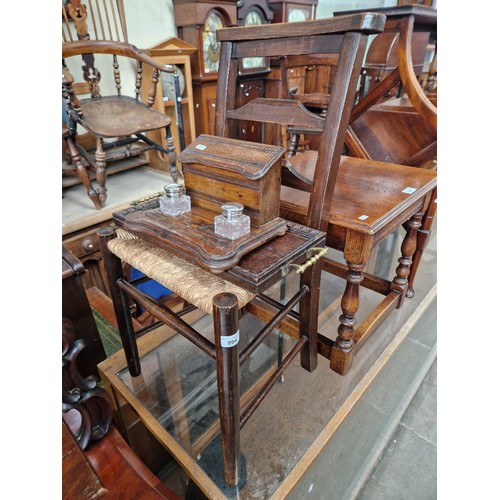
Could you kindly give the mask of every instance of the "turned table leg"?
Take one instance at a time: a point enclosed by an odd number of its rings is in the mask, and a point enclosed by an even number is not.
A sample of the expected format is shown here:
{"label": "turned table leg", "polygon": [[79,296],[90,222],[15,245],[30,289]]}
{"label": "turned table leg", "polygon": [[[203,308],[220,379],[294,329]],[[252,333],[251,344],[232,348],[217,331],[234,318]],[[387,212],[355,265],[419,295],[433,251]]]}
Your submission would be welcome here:
{"label": "turned table leg", "polygon": [[434,220],[437,209],[437,188],[432,192],[429,204],[422,220],[422,224],[417,233],[417,245],[416,250],[413,256],[410,271],[408,278],[408,288],[406,293],[406,297],[411,298],[414,296],[414,282],[421,259],[427,245],[431,232],[432,225]]}
{"label": "turned table leg", "polygon": [[347,283],[341,302],[342,313],[339,318],[340,324],[337,331],[338,335],[333,346],[330,364],[331,369],[342,375],[346,374],[349,370],[352,364],[354,344],[353,338],[355,334],[355,330],[356,320],[355,315],[359,308],[359,287],[364,277],[363,270],[366,264],[354,264],[347,261],[348,270],[346,274]]}
{"label": "turned table leg", "polygon": [[340,324],[337,331],[338,335],[334,343],[331,353],[330,364],[330,368],[336,372],[342,375],[346,374],[351,367],[355,348],[354,340],[356,320],[355,315],[359,308],[359,291],[360,285],[364,278],[363,271],[370,256],[374,245],[374,240],[372,235],[362,233],[354,231],[348,231],[346,235],[346,241],[344,251],[344,257],[346,261],[348,269],[346,276],[347,283],[341,301],[342,314],[339,318]]}
{"label": "turned table leg", "polygon": [[421,209],[410,218],[403,226],[405,228],[406,234],[401,246],[401,256],[398,260],[399,264],[396,270],[396,275],[391,284],[391,290],[397,291],[400,295],[397,307],[399,308],[402,304],[406,295],[408,284],[408,276],[409,276],[412,263],[412,259],[417,247],[417,230],[421,227],[423,214],[424,214],[423,209]]}
{"label": "turned table leg", "polygon": [[215,296],[213,300],[213,307],[217,376],[218,395],[221,431],[222,456],[225,482],[231,486],[235,486],[239,483],[241,476],[240,437],[240,389],[239,356],[238,302],[235,295],[227,293],[222,293]]}

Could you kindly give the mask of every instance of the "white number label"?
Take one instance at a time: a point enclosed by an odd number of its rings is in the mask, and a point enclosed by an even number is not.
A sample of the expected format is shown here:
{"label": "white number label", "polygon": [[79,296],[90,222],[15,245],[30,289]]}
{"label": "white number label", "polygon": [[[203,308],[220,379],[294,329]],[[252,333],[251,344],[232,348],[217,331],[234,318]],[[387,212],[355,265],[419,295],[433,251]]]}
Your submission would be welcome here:
{"label": "white number label", "polygon": [[239,340],[239,336],[240,334],[239,329],[236,333],[230,336],[221,336],[221,346],[226,348],[228,347],[232,347],[238,344]]}

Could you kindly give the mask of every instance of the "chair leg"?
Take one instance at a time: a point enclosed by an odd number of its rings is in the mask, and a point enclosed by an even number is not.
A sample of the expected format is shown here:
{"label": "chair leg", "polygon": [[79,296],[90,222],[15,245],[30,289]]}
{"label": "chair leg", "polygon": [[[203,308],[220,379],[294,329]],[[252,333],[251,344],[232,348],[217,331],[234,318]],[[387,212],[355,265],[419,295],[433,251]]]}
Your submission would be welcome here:
{"label": "chair leg", "polygon": [[96,150],[95,154],[96,168],[96,178],[98,185],[97,190],[100,203],[104,206],[107,198],[107,193],[106,182],[107,178],[106,165],[106,155],[103,148],[103,139],[98,137],[96,140]]}
{"label": "chair leg", "polygon": [[177,162],[174,141],[170,126],[169,124],[166,128],[166,148],[168,151],[168,158],[170,169],[170,174],[174,183],[178,183],[179,173],[177,166]]}
{"label": "chair leg", "polygon": [[213,303],[214,328],[216,356],[218,393],[221,431],[222,454],[225,482],[231,486],[236,486],[241,478],[240,435],[240,387],[239,364],[239,353],[238,304],[237,299],[233,294],[222,293],[214,297]]}
{"label": "chair leg", "polygon": [[96,209],[98,210],[102,208],[102,205],[100,201],[97,193],[94,188],[90,179],[88,171],[82,163],[80,156],[76,147],[71,137],[68,135],[65,139],[67,150],[69,154],[71,163],[76,166],[77,172],[80,179],[86,188],[88,197],[91,199]]}
{"label": "chair leg", "polygon": [[127,296],[117,285],[118,280],[124,279],[121,260],[108,249],[107,242],[116,237],[116,232],[112,227],[108,227],[97,230],[99,241],[100,249],[103,259],[104,266],[108,280],[108,284],[121,340],[130,374],[134,377],[141,373],[141,368],[135,333],[133,329],[131,313]]}
{"label": "chair leg", "polygon": [[397,308],[401,306],[405,298],[408,286],[408,276],[409,276],[412,263],[412,258],[417,248],[417,233],[422,224],[422,218],[424,214],[423,209],[421,209],[410,218],[403,226],[405,228],[406,234],[401,246],[401,256],[398,260],[399,264],[396,270],[396,275],[391,284],[391,290],[397,291],[400,295]]}
{"label": "chair leg", "polygon": [[406,297],[410,298],[414,297],[415,292],[414,289],[414,282],[421,259],[428,242],[431,233],[431,229],[437,208],[437,187],[432,193],[429,204],[422,220],[422,224],[417,233],[417,247],[412,259],[412,262],[408,279],[408,288],[406,293]]}
{"label": "chair leg", "polygon": [[321,265],[313,265],[302,274],[300,280],[300,287],[306,286],[310,289],[305,297],[301,300],[299,310],[300,332],[300,336],[307,335],[308,341],[301,350],[300,354],[301,358],[301,366],[311,372],[317,368],[318,360],[318,342],[317,338],[319,309],[319,299],[321,275]]}

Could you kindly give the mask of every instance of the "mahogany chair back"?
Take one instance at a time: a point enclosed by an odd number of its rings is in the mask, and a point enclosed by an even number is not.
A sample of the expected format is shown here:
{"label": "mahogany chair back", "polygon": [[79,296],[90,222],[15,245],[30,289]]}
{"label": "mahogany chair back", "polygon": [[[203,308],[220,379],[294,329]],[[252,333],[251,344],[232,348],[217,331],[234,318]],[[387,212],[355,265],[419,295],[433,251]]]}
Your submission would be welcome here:
{"label": "mahogany chair back", "polygon": [[[361,73],[359,95],[359,99],[363,97],[398,66],[398,57],[399,33],[395,32],[385,32],[376,36],[370,45],[368,49]],[[418,78],[424,70],[425,59],[430,36],[430,32],[419,32],[413,34],[411,44],[413,70]],[[394,87],[382,98],[397,97],[400,88]]]}
{"label": "mahogany chair back", "polygon": [[[368,48],[360,75],[360,82],[346,133],[346,154],[365,159],[434,169],[437,149],[437,9],[422,5],[404,5],[404,6],[354,10],[335,13],[336,18],[367,12],[378,13],[386,16],[384,31],[376,36]],[[292,140],[289,144],[290,157],[294,154],[297,145]],[[426,68],[428,54],[432,56]]]}

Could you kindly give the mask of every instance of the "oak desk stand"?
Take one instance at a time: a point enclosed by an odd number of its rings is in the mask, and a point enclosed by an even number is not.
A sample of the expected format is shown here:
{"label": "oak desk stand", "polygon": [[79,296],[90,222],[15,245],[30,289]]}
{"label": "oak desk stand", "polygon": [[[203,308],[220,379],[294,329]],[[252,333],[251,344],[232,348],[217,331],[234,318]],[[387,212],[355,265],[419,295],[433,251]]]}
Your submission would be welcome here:
{"label": "oak desk stand", "polygon": [[[289,224],[286,233],[273,239],[242,257],[238,265],[216,275],[182,259],[184,252],[173,244],[171,253],[123,231],[118,238],[113,228],[99,230],[100,244],[116,316],[130,374],[137,377],[141,372],[141,365],[137,349],[136,336],[139,332],[133,332],[128,297],[132,298],[161,323],[165,324],[190,341],[216,362],[223,465],[225,482],[231,487],[242,486],[240,446],[240,430],[295,356],[300,353],[301,365],[310,372],[317,367],[317,345],[316,340],[318,313],[320,266],[315,264],[323,253],[324,233],[295,224]],[[242,414],[240,414],[240,391],[239,366],[288,315],[292,315],[299,323],[300,338]],[[122,262],[127,262],[179,295],[189,303],[213,315],[214,343],[209,341],[181,318],[186,311],[174,312],[137,289],[137,282],[126,282],[122,269]],[[248,346],[240,353],[238,319],[241,311],[256,295],[279,310],[263,329],[255,335]],[[281,280],[284,275],[295,270],[301,272],[298,292],[284,305],[264,295],[265,291]],[[291,310],[298,305],[299,314]],[[177,459],[175,450],[169,450]]]}

